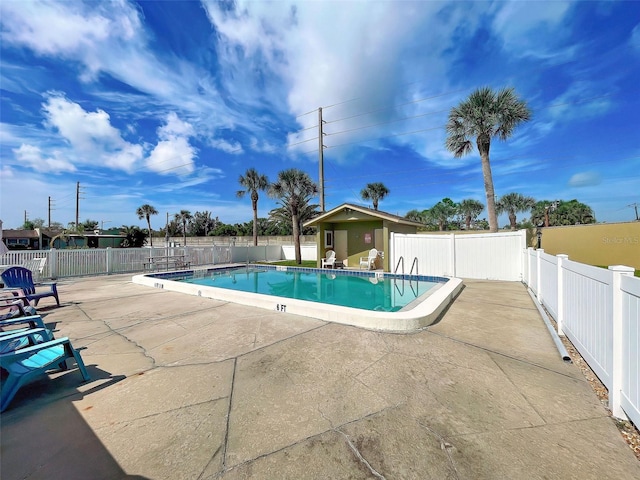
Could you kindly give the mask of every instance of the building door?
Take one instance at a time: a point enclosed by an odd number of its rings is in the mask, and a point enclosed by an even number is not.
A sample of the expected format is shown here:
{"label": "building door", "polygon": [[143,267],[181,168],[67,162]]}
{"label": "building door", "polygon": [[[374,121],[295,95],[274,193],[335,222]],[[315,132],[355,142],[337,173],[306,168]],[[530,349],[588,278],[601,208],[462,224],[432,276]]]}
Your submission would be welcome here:
{"label": "building door", "polygon": [[334,230],[334,249],[336,253],[336,260],[340,261],[344,261],[346,265],[346,260],[348,256],[348,241],[347,230]]}
{"label": "building door", "polygon": [[384,249],[384,244],[383,229],[375,229],[374,232],[374,248],[379,251],[383,251]]}

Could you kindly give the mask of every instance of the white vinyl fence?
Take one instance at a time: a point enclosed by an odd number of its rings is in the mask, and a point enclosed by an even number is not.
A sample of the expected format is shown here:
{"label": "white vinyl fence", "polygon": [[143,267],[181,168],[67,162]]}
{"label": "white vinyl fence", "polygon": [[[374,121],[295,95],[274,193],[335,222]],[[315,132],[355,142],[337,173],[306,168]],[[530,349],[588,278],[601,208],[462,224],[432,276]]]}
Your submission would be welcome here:
{"label": "white vinyl fence", "polygon": [[634,268],[624,266],[611,266],[607,269],[587,265],[572,261],[565,255],[551,256],[540,249],[536,250],[529,248],[525,255],[528,273],[525,281],[535,294],[537,299],[557,321],[558,333],[566,335],[609,391],[609,404],[614,416],[631,419],[636,425],[640,425],[640,375],[639,371],[640,353],[640,278],[633,277]]}
{"label": "white vinyl fence", "polygon": [[273,245],[271,246],[206,246],[131,248],[81,249],[54,249],[43,251],[20,251],[10,252],[0,257],[0,262],[3,266],[20,265],[27,266],[37,259],[45,258],[46,262],[39,277],[43,279],[52,279],[76,276],[142,272],[151,257],[174,255],[185,255],[192,266],[196,266],[263,261],[278,261],[286,258],[282,246]]}
{"label": "white vinyl fence", "polygon": [[392,272],[477,279],[484,279],[514,281],[523,281],[523,253],[526,248],[526,230],[516,232],[502,232],[490,234],[464,234],[432,235],[410,234],[392,234],[390,266]]}

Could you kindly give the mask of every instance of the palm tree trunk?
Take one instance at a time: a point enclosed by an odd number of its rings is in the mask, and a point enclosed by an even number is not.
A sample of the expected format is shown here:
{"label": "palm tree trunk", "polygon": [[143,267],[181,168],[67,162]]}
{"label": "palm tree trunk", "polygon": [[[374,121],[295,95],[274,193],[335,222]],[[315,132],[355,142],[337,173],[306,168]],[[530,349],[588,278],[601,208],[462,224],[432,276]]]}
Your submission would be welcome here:
{"label": "palm tree trunk", "polygon": [[186,222],[183,222],[183,247],[186,247]]}
{"label": "palm tree trunk", "polygon": [[466,230],[468,230],[470,229],[471,219],[471,215],[466,215],[465,222],[466,226]]}
{"label": "palm tree trunk", "polygon": [[516,230],[516,223],[517,225],[516,219],[516,215],[514,214],[509,214],[510,226],[511,230]]}
{"label": "palm tree trunk", "polygon": [[257,205],[257,200],[255,201],[254,202],[252,198],[253,214],[253,230],[254,246],[258,246],[258,233],[257,222],[258,218]]}
{"label": "palm tree trunk", "polygon": [[295,255],[296,264],[301,264],[301,256],[300,235],[298,217],[297,213],[292,215],[292,224],[294,241]]}
{"label": "palm tree trunk", "polygon": [[153,247],[152,237],[152,233],[150,224],[150,220],[148,216],[147,218],[148,228],[149,234],[150,246]]}
{"label": "palm tree trunk", "polygon": [[483,141],[479,137],[477,141],[478,148],[481,158],[482,169],[487,202],[487,210],[490,232],[495,233],[498,231],[498,227],[496,211],[494,186],[493,183],[489,157],[489,147],[490,143],[489,138]]}

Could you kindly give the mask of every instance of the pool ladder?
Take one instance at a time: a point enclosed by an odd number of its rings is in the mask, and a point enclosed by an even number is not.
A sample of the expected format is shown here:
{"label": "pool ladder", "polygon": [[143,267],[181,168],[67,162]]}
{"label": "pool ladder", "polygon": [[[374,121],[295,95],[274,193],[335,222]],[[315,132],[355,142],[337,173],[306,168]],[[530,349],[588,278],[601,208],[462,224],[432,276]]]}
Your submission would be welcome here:
{"label": "pool ladder", "polygon": [[[394,286],[400,295],[404,296],[405,287],[404,270],[404,260],[403,256],[400,256],[398,263],[394,272],[396,275],[401,264],[402,266],[402,270],[401,274],[403,275],[402,282],[402,289],[401,291],[397,280],[398,279],[394,278]],[[418,284],[416,280],[415,290],[414,288],[413,281],[414,280],[408,279],[409,285],[413,293],[416,298],[418,297]],[[412,263],[411,269],[409,275],[413,275],[414,266],[416,270],[416,275],[418,275],[418,259],[419,258],[415,257]]]}
{"label": "pool ladder", "polygon": [[[398,272],[398,268],[402,265],[402,269],[401,274],[404,275],[405,274],[404,269],[404,260],[403,256],[400,256],[399,260],[396,266],[394,273],[397,274]],[[409,275],[413,275],[413,271],[415,266],[416,273],[414,274],[419,275],[418,268],[418,257],[415,257],[412,263],[411,269],[409,273]]]}

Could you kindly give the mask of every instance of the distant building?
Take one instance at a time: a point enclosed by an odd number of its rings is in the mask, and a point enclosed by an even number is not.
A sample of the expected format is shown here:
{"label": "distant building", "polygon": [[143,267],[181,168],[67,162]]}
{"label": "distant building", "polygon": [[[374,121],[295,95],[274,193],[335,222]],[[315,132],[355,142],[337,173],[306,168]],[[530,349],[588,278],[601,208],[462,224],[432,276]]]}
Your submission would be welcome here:
{"label": "distant building", "polygon": [[116,248],[120,247],[126,235],[121,234],[118,229],[104,230],[98,230],[80,233],[66,233],[61,230],[56,230],[44,228],[38,228],[33,230],[3,230],[3,239],[6,245],[9,250],[46,250],[52,248],[62,249],[67,248],[105,248],[109,247]]}

